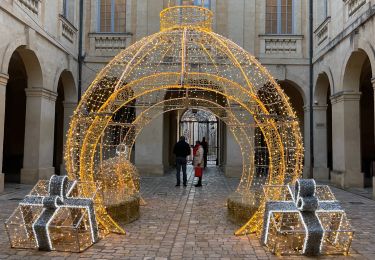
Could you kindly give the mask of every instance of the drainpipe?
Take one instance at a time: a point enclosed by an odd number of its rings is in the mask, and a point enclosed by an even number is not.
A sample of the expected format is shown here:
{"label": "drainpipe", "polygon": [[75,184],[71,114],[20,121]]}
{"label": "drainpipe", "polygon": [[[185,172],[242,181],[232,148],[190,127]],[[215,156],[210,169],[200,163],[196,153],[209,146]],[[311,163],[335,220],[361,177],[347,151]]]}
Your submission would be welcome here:
{"label": "drainpipe", "polygon": [[81,99],[82,85],[82,68],[84,59],[82,46],[83,38],[83,9],[84,5],[83,0],[80,0],[79,3],[79,40],[78,49],[79,47],[78,54],[78,103]]}
{"label": "drainpipe", "polygon": [[310,161],[309,178],[313,178],[314,174],[313,175],[314,163],[314,130],[313,132],[314,125],[313,104],[313,0],[309,0],[309,86],[310,94],[309,92],[310,100],[309,98],[310,118]]}

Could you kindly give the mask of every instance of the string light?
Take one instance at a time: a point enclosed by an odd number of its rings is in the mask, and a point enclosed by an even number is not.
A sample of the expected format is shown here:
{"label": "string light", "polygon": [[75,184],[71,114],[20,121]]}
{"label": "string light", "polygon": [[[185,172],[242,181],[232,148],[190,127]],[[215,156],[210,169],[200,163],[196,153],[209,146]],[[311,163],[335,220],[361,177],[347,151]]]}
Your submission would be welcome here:
{"label": "string light", "polygon": [[[139,195],[139,178],[136,168],[131,162],[132,148],[140,131],[154,118],[169,111],[196,108],[209,110],[229,126],[240,146],[243,162],[243,174],[237,191],[245,198],[254,190],[259,190],[263,184],[285,184],[295,182],[302,172],[303,150],[302,140],[297,118],[284,93],[269,73],[255,58],[236,44],[212,31],[212,12],[206,8],[195,6],[174,6],[161,11],[161,31],[142,39],[120,53],[101,71],[85,93],[72,118],[67,138],[65,160],[69,178],[81,181],[102,183],[104,193],[97,200],[98,205],[96,213],[100,227],[107,232],[125,233],[124,231],[107,209],[112,198],[117,204]],[[256,199],[260,207],[253,217],[235,234],[243,234],[261,230],[264,200],[262,193],[258,192]]]}
{"label": "string light", "polygon": [[[49,182],[43,181],[39,181],[30,193],[24,198],[5,224],[8,236],[12,247],[19,248],[35,248],[48,251],[54,250],[63,251],[81,252],[91,245],[97,242],[99,238],[94,206],[97,184],[89,183],[83,183],[75,181],[68,181],[67,176],[59,176],[53,175]],[[85,194],[89,194],[89,197],[80,196],[85,185],[91,186],[85,189]]]}
{"label": "string light", "polygon": [[344,211],[341,207],[330,189],[327,185],[316,185],[314,180],[310,179],[306,180],[301,179],[297,181],[293,192],[291,185],[264,185],[263,188],[266,199],[263,229],[261,239],[262,243],[268,247],[271,251],[277,255],[300,254],[311,255],[334,254],[348,254],[353,236],[353,231]]}

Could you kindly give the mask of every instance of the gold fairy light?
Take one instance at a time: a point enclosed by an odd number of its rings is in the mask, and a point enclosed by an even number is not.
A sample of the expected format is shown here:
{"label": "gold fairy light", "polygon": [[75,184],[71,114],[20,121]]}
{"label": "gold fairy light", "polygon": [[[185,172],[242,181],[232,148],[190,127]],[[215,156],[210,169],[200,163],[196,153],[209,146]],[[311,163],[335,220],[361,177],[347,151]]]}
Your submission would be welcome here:
{"label": "gold fairy light", "polygon": [[5,223],[5,227],[10,241],[11,247],[16,248],[37,248],[40,250],[49,251],[54,250],[61,251],[80,252],[85,250],[99,240],[99,232],[95,214],[96,214],[95,205],[99,205],[96,200],[98,190],[100,193],[100,184],[88,183],[74,181],[70,181],[67,176],[61,176],[53,175],[49,181],[44,180],[40,180],[31,191],[19,204],[19,205]]}
{"label": "gold fairy light", "polygon": [[[297,118],[284,92],[264,67],[253,56],[231,41],[213,32],[212,27],[213,13],[206,8],[194,6],[174,6],[161,11],[161,31],[142,39],[117,55],[98,75],[86,92],[73,115],[67,139],[65,156],[67,172],[71,179],[87,182],[97,182],[102,184],[103,195],[98,198],[96,214],[100,228],[108,232],[125,233],[118,223],[118,216],[109,210],[109,203],[113,197],[118,205],[132,197],[139,197],[139,180],[136,168],[131,161],[131,156],[136,139],[141,130],[154,118],[170,111],[191,108],[206,109],[227,124],[240,146],[243,160],[243,171],[241,180],[237,190],[244,198],[250,194],[252,190],[259,190],[264,184],[281,185],[295,182],[302,172],[303,149],[302,140]],[[240,234],[261,230],[264,206],[260,207],[246,225],[235,233]],[[258,191],[256,200],[263,205],[264,196]]]}

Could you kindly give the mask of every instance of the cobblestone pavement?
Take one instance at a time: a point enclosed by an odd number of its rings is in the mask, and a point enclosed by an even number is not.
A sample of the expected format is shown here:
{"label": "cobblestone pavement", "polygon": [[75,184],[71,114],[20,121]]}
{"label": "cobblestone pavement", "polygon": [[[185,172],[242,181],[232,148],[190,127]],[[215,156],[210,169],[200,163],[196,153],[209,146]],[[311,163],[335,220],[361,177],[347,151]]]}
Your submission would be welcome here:
{"label": "cobblestone pavement", "polygon": [[[237,237],[232,234],[238,227],[227,220],[226,215],[226,198],[236,187],[238,180],[225,178],[216,168],[210,168],[204,175],[203,187],[197,189],[193,185],[192,169],[189,168],[189,183],[187,187],[175,187],[175,178],[172,173],[163,177],[152,177],[142,178],[142,195],[147,204],[141,207],[141,219],[126,226],[127,236],[109,235],[83,253],[40,252],[36,250],[27,250],[11,249],[4,229],[4,225],[0,225],[0,259],[127,259],[259,259],[277,259],[259,244],[259,239],[254,235]],[[349,258],[364,259],[375,259],[375,201],[337,189],[332,188],[346,210],[356,231],[350,257],[338,256],[321,258],[334,258],[345,259]],[[32,188],[26,185],[7,184],[5,193],[0,196],[0,222],[4,222],[16,206],[20,199]],[[284,259],[299,259],[304,257],[284,257]]]}

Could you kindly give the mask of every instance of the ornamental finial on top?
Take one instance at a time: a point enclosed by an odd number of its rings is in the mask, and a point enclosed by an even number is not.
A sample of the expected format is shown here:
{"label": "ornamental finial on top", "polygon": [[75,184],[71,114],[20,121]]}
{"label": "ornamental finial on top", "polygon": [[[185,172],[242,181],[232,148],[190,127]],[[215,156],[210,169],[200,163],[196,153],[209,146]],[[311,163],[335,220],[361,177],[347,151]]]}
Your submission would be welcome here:
{"label": "ornamental finial on top", "polygon": [[170,7],[163,10],[160,14],[161,30],[166,30],[177,29],[185,27],[196,28],[203,29],[211,31],[212,30],[213,14],[210,10],[204,7],[196,6],[173,6],[175,7]]}

